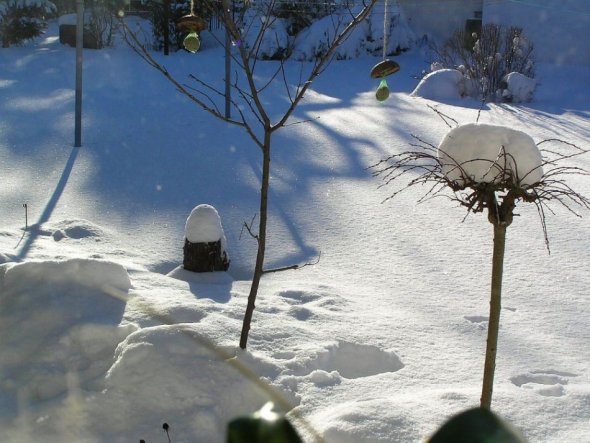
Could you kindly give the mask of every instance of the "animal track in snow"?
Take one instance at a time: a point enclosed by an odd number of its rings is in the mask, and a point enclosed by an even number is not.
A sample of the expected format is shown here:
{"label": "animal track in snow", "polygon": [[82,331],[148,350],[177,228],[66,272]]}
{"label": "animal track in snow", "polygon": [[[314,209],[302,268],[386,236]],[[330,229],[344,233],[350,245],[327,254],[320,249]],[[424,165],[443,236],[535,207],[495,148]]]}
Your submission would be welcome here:
{"label": "animal track in snow", "polygon": [[338,296],[329,291],[323,292],[292,290],[285,290],[278,293],[284,302],[292,306],[290,313],[296,318],[303,320],[313,317],[317,310],[325,310],[333,312],[340,311],[343,300]]}
{"label": "animal track in snow", "polygon": [[465,319],[473,323],[481,323],[488,322],[489,318],[490,317],[484,316],[464,316]]}
{"label": "animal track in snow", "polygon": [[294,290],[286,290],[279,293],[279,294],[287,303],[294,304],[303,304],[315,301],[321,297],[320,295],[308,293],[309,292]]}
{"label": "animal track in snow", "polygon": [[486,330],[489,319],[490,318],[487,316],[464,316],[463,318],[468,321],[476,328],[480,330]]}
{"label": "animal track in snow", "polygon": [[578,375],[572,373],[549,370],[547,371],[534,371],[516,376],[511,378],[511,382],[515,385],[524,389],[532,390],[542,396],[555,397],[563,396],[566,394],[564,386],[568,384],[569,380],[569,377],[575,377]]}
{"label": "animal track in snow", "polygon": [[341,341],[320,351],[312,358],[305,363],[292,368],[295,375],[307,375],[318,370],[329,372],[336,371],[344,378],[353,379],[371,376],[383,373],[400,371],[404,365],[397,355],[393,352],[387,352],[373,346]]}
{"label": "animal track in snow", "polygon": [[302,307],[295,306],[289,309],[289,314],[298,320],[303,321],[307,320],[313,317],[314,313],[310,310],[306,308]]}

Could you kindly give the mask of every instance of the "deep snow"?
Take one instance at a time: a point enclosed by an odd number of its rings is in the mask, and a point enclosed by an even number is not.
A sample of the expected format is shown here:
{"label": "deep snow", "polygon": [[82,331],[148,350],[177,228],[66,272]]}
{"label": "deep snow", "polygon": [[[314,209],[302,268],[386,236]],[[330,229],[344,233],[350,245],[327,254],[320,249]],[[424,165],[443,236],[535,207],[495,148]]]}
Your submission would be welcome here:
{"label": "deep snow", "polygon": [[[417,204],[424,191],[414,188],[381,205],[392,189],[381,187],[366,168],[390,154],[406,150],[415,134],[437,145],[450,128],[428,105],[464,124],[474,122],[509,126],[530,135],[536,142],[557,137],[587,148],[590,135],[588,67],[538,65],[538,86],[531,104],[480,104],[469,99],[450,100],[443,104],[410,95],[427,58],[418,50],[396,57],[403,69],[388,81],[392,96],[383,104],[375,101],[376,82],[368,78],[374,57],[334,62],[315,83],[293,120],[311,120],[275,134],[268,259],[269,267],[319,261],[316,265],[263,277],[247,352],[237,347],[256,244],[241,228],[257,213],[260,154],[243,132],[204,115],[125,46],[84,53],[83,148],[74,148],[74,49],[58,45],[55,25],[45,37],[26,47],[0,50],[0,211],[0,338],[0,441],[166,442],[161,425],[169,422],[173,442],[222,442],[224,422],[236,415],[253,411],[270,398],[301,417],[329,443],[418,442],[434,431],[447,417],[479,403],[488,310],[492,228],[482,216],[468,216],[444,198]],[[535,207],[522,204],[508,234],[502,315],[493,408],[534,442],[590,441],[589,261],[590,223],[558,207],[546,219],[553,252],[548,256]],[[202,203],[213,205],[221,216],[232,261],[229,273],[195,274],[179,269],[186,221],[193,208]],[[205,34],[200,53],[155,56],[182,80],[191,72],[215,83],[223,77],[223,51]],[[276,116],[288,105],[281,81],[270,84],[266,103]],[[569,185],[590,196],[589,177],[568,176]],[[274,61],[259,65],[259,76],[271,75]],[[590,168],[589,155],[576,158],[578,167]],[[299,63],[288,64],[289,73],[298,79]],[[299,422],[298,429],[311,440],[313,431]]]}

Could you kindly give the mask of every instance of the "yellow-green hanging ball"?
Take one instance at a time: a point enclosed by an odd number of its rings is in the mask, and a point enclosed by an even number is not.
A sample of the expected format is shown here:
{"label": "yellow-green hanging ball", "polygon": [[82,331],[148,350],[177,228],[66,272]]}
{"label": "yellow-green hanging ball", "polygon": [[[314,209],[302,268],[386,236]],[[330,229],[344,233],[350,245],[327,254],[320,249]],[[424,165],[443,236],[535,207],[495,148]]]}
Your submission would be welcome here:
{"label": "yellow-green hanging ball", "polygon": [[389,96],[390,92],[387,83],[385,79],[382,79],[378,88],[376,92],[376,99],[381,102],[386,100]]}
{"label": "yellow-green hanging ball", "polygon": [[183,41],[183,45],[186,50],[192,53],[194,53],[198,51],[200,47],[200,40],[197,33],[196,32],[192,32],[187,35]]}

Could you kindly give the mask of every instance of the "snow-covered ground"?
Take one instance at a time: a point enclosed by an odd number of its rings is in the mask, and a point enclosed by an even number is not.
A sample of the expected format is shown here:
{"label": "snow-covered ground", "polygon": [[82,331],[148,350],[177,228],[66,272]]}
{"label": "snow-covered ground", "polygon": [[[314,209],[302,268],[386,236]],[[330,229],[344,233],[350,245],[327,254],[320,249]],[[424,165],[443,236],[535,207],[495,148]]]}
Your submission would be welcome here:
{"label": "snow-covered ground", "polygon": [[[412,133],[436,145],[450,129],[432,107],[460,122],[505,125],[530,135],[537,142],[555,137],[588,148],[590,137],[590,66],[537,66],[537,88],[532,103],[481,105],[469,99],[447,99],[444,104],[411,95],[428,60],[418,49],[395,58],[403,69],[388,80],[392,96],[383,104],[374,100],[377,83],[368,73],[378,59],[367,56],[333,63],[316,81],[293,120],[310,120],[275,133],[267,266],[272,267],[319,261],[301,269],[263,277],[247,351],[239,351],[238,343],[256,245],[242,228],[257,213],[261,154],[242,131],[206,116],[125,46],[84,53],[83,147],[74,149],[74,49],[58,44],[55,23],[48,33],[30,46],[0,50],[0,214],[0,442],[88,442],[167,441],[161,423],[169,423],[172,442],[222,442],[225,422],[236,415],[252,412],[270,398],[307,422],[297,427],[311,442],[314,432],[333,443],[420,442],[452,415],[479,404],[487,324],[493,229],[484,216],[471,215],[444,198],[416,204],[426,190],[415,187],[382,205],[393,189],[382,187],[366,167],[413,144]],[[546,218],[552,253],[548,255],[535,205],[521,205],[508,233],[504,280],[504,294],[493,408],[533,442],[590,442],[590,225],[587,211],[579,218],[559,206]],[[229,273],[196,274],[180,269],[187,217],[198,204],[214,205],[221,217],[231,263]],[[205,34],[199,54],[154,55],[182,80],[192,73],[223,86],[223,51]],[[277,116],[289,104],[281,80],[270,85],[267,105]],[[590,196],[590,177],[572,175],[566,181],[580,193]],[[274,61],[259,64],[259,75],[272,74]],[[576,159],[578,167],[590,169],[590,154]],[[286,64],[297,80],[299,62]]]}

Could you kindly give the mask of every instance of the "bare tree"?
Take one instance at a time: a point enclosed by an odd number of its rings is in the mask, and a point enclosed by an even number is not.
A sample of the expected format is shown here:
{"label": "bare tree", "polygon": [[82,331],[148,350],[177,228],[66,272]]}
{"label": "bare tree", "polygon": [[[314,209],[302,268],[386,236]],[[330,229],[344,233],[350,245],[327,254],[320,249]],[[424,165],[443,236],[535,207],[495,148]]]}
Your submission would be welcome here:
{"label": "bare tree", "polygon": [[[543,160],[536,171],[519,171],[515,156],[506,150],[506,146],[498,146],[496,159],[484,158],[456,159],[436,146],[414,135],[416,143],[411,144],[415,149],[393,155],[372,166],[373,174],[382,178],[385,185],[395,185],[395,190],[388,200],[410,187],[417,185],[427,185],[428,190],[420,201],[450,193],[450,198],[467,209],[468,214],[487,211],[488,220],[493,226],[493,247],[490,310],[481,400],[481,406],[487,409],[491,407],[500,316],[506,230],[513,220],[514,210],[518,202],[534,203],[538,210],[548,252],[549,246],[545,217],[547,209],[552,212],[549,203],[558,203],[574,214],[579,216],[573,209],[577,205],[590,210],[590,200],[574,191],[563,178],[571,174],[590,175],[588,171],[572,165],[569,161],[589,151],[567,142],[555,139],[541,141],[535,145],[552,144],[552,149],[538,149]],[[490,173],[487,180],[479,180],[468,170],[474,163],[480,163],[480,168]],[[541,176],[532,182],[526,179],[534,174]],[[441,115],[448,124],[448,117]]]}
{"label": "bare tree", "polygon": [[[205,111],[219,119],[242,128],[262,152],[262,170],[257,233],[251,224],[244,223],[244,226],[256,241],[258,248],[252,281],[239,344],[242,349],[246,347],[260,281],[262,276],[266,273],[289,269],[298,269],[298,265],[277,269],[264,269],[267,242],[268,202],[271,168],[272,137],[276,131],[289,125],[289,119],[313,82],[327,67],[332,60],[338,48],[358,25],[367,17],[377,0],[363,0],[362,7],[355,11],[347,9],[334,20],[335,36],[327,42],[327,49],[311,65],[308,73],[299,77],[295,86],[290,85],[284,59],[280,63],[270,79],[261,80],[255,75],[264,39],[271,30],[273,13],[279,1],[271,0],[256,3],[257,15],[251,2],[246,1],[242,10],[237,15],[232,9],[230,0],[221,0],[222,7],[220,19],[234,43],[232,55],[233,62],[237,65],[235,77],[231,84],[236,97],[231,99],[231,106],[237,117],[229,117],[222,110],[221,104],[226,97],[225,93],[194,75],[189,76],[194,83],[190,86],[178,80],[162,65],[156,61],[149,51],[129,29],[124,26],[126,39],[133,49],[150,65],[159,71],[173,84],[176,89]],[[276,79],[282,80],[289,104],[279,118],[273,122],[268,112],[262,94],[269,84]],[[218,11],[219,1],[205,0],[203,5],[212,11]],[[248,44],[244,41],[245,33],[253,29],[258,29],[257,34],[248,38]]]}

